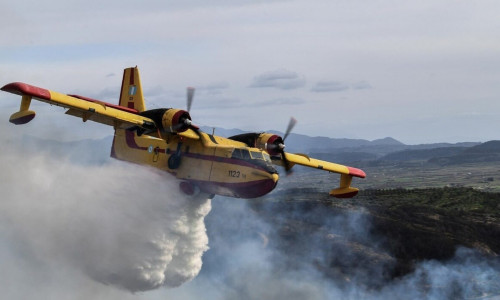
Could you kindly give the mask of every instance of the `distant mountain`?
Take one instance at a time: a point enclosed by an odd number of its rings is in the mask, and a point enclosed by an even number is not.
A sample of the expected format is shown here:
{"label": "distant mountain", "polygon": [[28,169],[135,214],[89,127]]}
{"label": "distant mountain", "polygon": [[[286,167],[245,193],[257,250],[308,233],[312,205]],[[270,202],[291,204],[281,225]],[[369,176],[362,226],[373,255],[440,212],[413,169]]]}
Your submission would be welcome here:
{"label": "distant mountain", "polygon": [[354,162],[368,161],[372,161],[377,159],[377,155],[372,153],[362,152],[345,152],[323,153],[316,153],[312,152],[314,153],[309,153],[310,156],[317,159],[338,163],[343,164],[348,164]]}
{"label": "distant mountain", "polygon": [[412,150],[414,149],[393,152],[386,155],[380,158],[380,160],[385,161],[418,161],[422,160],[426,161],[438,157],[447,157],[456,155],[464,151],[467,147],[439,147],[441,148],[421,149]]}
{"label": "distant mountain", "polygon": [[[386,161],[391,162],[399,162],[422,161],[435,164],[444,165],[451,165],[467,163],[474,163],[500,161],[500,141],[490,141],[481,144],[479,143],[460,143],[452,145],[446,144],[439,144],[421,145],[413,146],[407,149],[386,154],[379,159],[380,162]],[[446,147],[426,148],[435,145],[446,145]]]}
{"label": "distant mountain", "polygon": [[[392,138],[387,138],[370,141],[362,139],[333,138],[325,137],[312,137],[305,135],[291,133],[286,142],[288,148],[292,151],[297,151],[310,152],[326,152],[330,151],[335,152],[339,149],[346,149],[350,152],[353,148],[362,151],[361,148],[380,147],[398,147],[405,146],[404,144]],[[274,133],[282,135],[279,131]]]}
{"label": "distant mountain", "polygon": [[[479,145],[481,143],[467,142],[453,144],[449,143],[440,143],[411,145],[407,145],[393,138],[388,137],[371,141],[363,139],[333,138],[317,136],[313,137],[301,134],[291,133],[286,141],[287,151],[298,153],[304,153],[320,159],[344,163],[374,160],[380,159],[382,161],[401,161],[428,160],[437,157],[446,157],[455,155],[468,148]],[[247,132],[239,129],[230,129],[216,128],[215,134],[227,137]],[[275,130],[264,131],[282,136],[284,133]],[[210,127],[202,127],[203,131],[211,133],[214,129]]]}
{"label": "distant mountain", "polygon": [[500,153],[500,140],[493,140],[478,145],[470,148],[464,151],[464,153],[470,154],[487,153],[492,154],[496,154]]}
{"label": "distant mountain", "polygon": [[[313,137],[306,135],[294,133],[291,133],[286,140],[287,149],[292,152],[307,153],[325,153],[360,152],[373,153],[379,155],[403,149],[408,146],[390,137],[379,139],[372,141],[361,139],[336,138],[322,137],[321,136]],[[215,134],[226,137],[249,132],[238,129],[233,129],[215,128]],[[266,132],[284,136],[283,132],[272,130],[264,130],[261,132]],[[214,128],[204,126],[200,128],[204,131],[211,134],[214,130]]]}
{"label": "distant mountain", "polygon": [[378,145],[382,145],[399,146],[404,146],[405,144],[396,140],[396,139],[389,137],[385,137],[387,138],[373,140],[371,143],[371,144]]}
{"label": "distant mountain", "polygon": [[448,156],[436,157],[429,159],[429,163],[435,163],[441,165],[452,165],[468,163],[492,162],[496,162],[500,161],[500,141],[490,141],[468,148],[467,148],[457,154]]}

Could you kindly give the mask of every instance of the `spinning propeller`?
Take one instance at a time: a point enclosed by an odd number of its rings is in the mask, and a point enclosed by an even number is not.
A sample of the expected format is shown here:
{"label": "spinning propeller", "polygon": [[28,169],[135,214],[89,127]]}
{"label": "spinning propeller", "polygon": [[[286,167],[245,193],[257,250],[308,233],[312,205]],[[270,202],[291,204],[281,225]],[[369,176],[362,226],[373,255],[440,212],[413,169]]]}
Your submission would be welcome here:
{"label": "spinning propeller", "polygon": [[285,154],[284,150],[286,146],[285,146],[284,142],[285,140],[288,136],[295,125],[296,125],[297,121],[294,117],[291,117],[291,118],[287,127],[285,134],[283,138],[283,142],[278,145],[283,162],[285,166],[285,169],[288,175],[289,174],[292,172],[291,167]]}
{"label": "spinning propeller", "polygon": [[190,112],[191,107],[193,100],[195,89],[192,87],[188,87],[187,90],[187,111]]}
{"label": "spinning propeller", "polygon": [[179,123],[172,128],[175,131],[179,130],[183,128],[190,128],[194,130],[194,131],[198,131],[199,127],[193,124],[190,118],[190,117],[189,113],[191,108],[194,96],[195,88],[191,87],[187,87],[187,96],[186,100],[187,106],[187,115],[183,116],[180,120]]}
{"label": "spinning propeller", "polygon": [[[191,87],[188,87],[187,90],[187,112],[189,113],[191,108],[194,96],[195,88]],[[190,119],[187,119],[184,121],[187,126],[192,129],[196,132],[198,132],[199,128],[198,126],[194,125]]]}

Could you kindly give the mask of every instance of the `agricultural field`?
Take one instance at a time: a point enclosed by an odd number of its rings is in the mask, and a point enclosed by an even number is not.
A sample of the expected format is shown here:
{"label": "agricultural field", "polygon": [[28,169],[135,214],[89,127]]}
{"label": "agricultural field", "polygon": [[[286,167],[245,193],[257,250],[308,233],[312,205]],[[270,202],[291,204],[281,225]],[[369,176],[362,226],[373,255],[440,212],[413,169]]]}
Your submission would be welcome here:
{"label": "agricultural field", "polygon": [[[500,162],[490,162],[442,166],[421,162],[423,163],[405,163],[383,164],[375,166],[361,166],[368,176],[364,179],[354,178],[353,185],[361,190],[372,189],[409,189],[428,188],[451,187],[471,187],[480,191],[493,192],[500,192]],[[280,190],[302,186],[310,189],[323,190],[327,193],[330,189],[335,188],[338,183],[339,175],[315,171],[311,171],[299,170],[300,167],[296,167],[298,170],[289,176],[281,176],[277,189]]]}

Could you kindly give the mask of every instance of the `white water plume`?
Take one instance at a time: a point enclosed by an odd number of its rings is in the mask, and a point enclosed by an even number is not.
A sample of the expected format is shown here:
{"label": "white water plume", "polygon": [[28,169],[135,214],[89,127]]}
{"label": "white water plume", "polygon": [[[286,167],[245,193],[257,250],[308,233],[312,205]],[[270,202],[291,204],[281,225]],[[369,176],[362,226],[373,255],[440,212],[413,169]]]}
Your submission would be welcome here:
{"label": "white water plume", "polygon": [[130,291],[142,291],[165,286],[176,287],[196,277],[202,266],[202,255],[209,248],[204,219],[211,209],[211,200],[187,198],[178,191],[177,181],[168,175],[147,168],[120,162],[115,162],[99,166],[83,166],[49,156],[3,146],[0,162],[0,186],[2,193],[0,204],[0,234],[11,244],[10,248],[21,248],[28,252],[27,256],[46,265],[53,266],[62,264],[82,271],[95,280],[120,287]]}

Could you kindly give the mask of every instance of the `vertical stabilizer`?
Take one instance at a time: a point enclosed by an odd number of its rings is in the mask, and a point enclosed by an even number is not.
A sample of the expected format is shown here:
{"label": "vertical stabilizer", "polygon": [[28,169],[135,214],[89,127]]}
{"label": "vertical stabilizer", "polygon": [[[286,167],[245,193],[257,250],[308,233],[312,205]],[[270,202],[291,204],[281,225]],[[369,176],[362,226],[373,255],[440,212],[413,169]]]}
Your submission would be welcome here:
{"label": "vertical stabilizer", "polygon": [[[122,84],[120,94],[119,105],[125,107],[137,110],[137,111],[141,112],[146,110],[138,68],[137,67],[127,68],[124,70]],[[137,134],[133,132],[127,132],[127,130],[115,128],[115,132],[111,152],[111,157],[124,160],[130,160],[124,155],[130,150],[127,139],[127,133],[133,142],[135,141],[134,137]]]}
{"label": "vertical stabilizer", "polygon": [[128,68],[124,70],[122,85],[121,89],[119,105],[122,106],[134,109],[140,112],[146,110],[143,95],[138,68],[137,66],[132,68]]}

